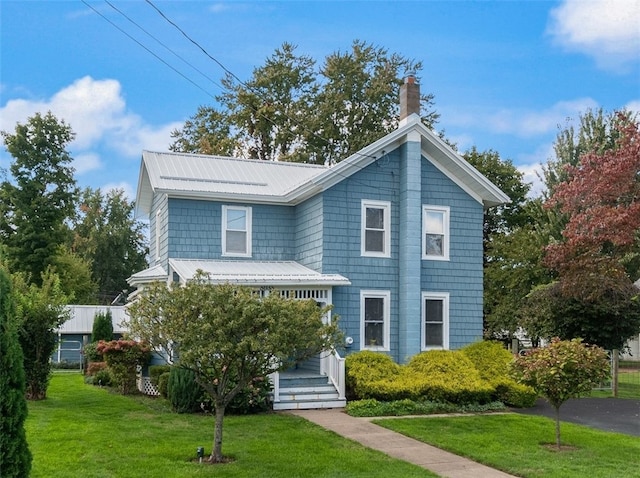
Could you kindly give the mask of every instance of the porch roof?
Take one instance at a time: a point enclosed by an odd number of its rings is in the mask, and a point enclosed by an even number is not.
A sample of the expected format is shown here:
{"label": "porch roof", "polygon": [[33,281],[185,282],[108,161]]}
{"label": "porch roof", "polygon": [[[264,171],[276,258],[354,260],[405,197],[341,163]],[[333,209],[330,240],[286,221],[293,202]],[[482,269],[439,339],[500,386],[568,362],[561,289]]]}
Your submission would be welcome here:
{"label": "porch roof", "polygon": [[187,281],[192,280],[198,270],[208,273],[212,283],[231,283],[252,286],[273,286],[310,287],[350,285],[350,280],[340,274],[322,274],[293,261],[246,261],[224,260],[201,260],[169,259],[169,270],[175,272],[180,276],[181,281]]}

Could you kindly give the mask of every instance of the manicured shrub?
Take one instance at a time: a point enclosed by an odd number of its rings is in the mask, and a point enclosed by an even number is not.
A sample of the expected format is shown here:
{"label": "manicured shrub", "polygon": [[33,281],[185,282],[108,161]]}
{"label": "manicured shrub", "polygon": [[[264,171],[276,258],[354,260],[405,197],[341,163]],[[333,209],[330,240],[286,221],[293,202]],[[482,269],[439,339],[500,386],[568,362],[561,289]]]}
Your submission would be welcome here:
{"label": "manicured shrub", "polygon": [[92,330],[91,342],[99,342],[100,340],[109,341],[113,340],[113,330],[112,315],[110,310],[105,311],[107,312],[100,311],[95,314]]}
{"label": "manicured shrub", "polygon": [[190,413],[196,410],[203,395],[203,390],[195,380],[195,374],[193,371],[179,367],[171,367],[169,374],[167,385],[167,397],[174,411],[178,413]]}
{"label": "manicured shrub", "polygon": [[136,371],[138,366],[142,366],[146,364],[150,357],[150,349],[143,343],[132,340],[127,340],[121,339],[107,342],[103,341],[98,342],[97,351],[103,354],[106,362],[110,370],[113,385],[116,386],[120,393],[124,395],[134,393],[136,389]]}
{"label": "manicured shrub", "polygon": [[469,358],[484,380],[490,381],[508,377],[509,375],[509,365],[513,360],[513,356],[500,342],[492,341],[479,341],[464,347],[460,350]]}
{"label": "manicured shrub", "polygon": [[510,379],[505,379],[500,382],[494,382],[495,392],[495,398],[508,406],[519,408],[528,408],[534,406],[537,399],[538,395],[532,387],[518,383],[514,380]]}
{"label": "manicured shrub", "polygon": [[346,386],[348,390],[348,395],[355,396],[359,398],[367,398],[368,392],[363,389],[369,390],[368,384],[384,379],[396,377],[400,372],[400,366],[394,362],[392,358],[386,354],[370,351],[360,351],[347,356],[345,361],[346,375]]}
{"label": "manicured shrub", "polygon": [[158,388],[159,377],[165,373],[170,372],[172,366],[168,365],[150,365],[149,368],[149,377],[151,384]]}
{"label": "manicured shrub", "polygon": [[93,376],[93,385],[102,386],[111,386],[113,382],[112,375],[109,368],[105,368],[96,372]]}
{"label": "manicured shrub", "polygon": [[240,415],[257,413],[269,410],[271,408],[270,397],[272,389],[270,381],[266,378],[256,376],[248,386],[243,389],[235,396],[225,410],[231,414]]}
{"label": "manicured shrub", "polygon": [[83,348],[82,352],[86,361],[89,363],[94,362],[103,362],[104,358],[102,354],[97,351],[98,343],[92,343],[86,344]]}
{"label": "manicured shrub", "polygon": [[169,371],[162,373],[158,378],[158,382],[157,389],[160,394],[163,398],[168,398],[168,382],[170,374],[170,372]]}
{"label": "manicured shrub", "polygon": [[514,360],[513,356],[501,343],[493,341],[482,341],[468,345],[460,350],[473,362],[481,377],[495,388],[494,399],[502,402],[506,405],[521,408],[532,407],[535,403],[537,395],[533,388],[517,383],[510,375],[510,367]]}
{"label": "manicured shrub", "polygon": [[91,362],[87,368],[86,375],[93,376],[100,371],[104,370],[108,367],[107,366],[106,362]]}
{"label": "manicured shrub", "polygon": [[361,417],[390,416],[423,415],[442,413],[479,413],[501,411],[505,410],[505,406],[500,402],[493,402],[486,404],[471,404],[459,405],[450,403],[421,400],[416,401],[407,399],[387,402],[383,402],[373,399],[360,400],[352,401],[347,404],[346,411],[349,415]]}

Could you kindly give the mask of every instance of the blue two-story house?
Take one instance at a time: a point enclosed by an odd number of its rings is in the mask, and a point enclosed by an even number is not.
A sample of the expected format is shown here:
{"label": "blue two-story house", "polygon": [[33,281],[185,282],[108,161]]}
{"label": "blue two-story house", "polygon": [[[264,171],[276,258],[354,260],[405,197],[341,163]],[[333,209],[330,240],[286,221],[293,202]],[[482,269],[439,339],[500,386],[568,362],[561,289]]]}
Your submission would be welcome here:
{"label": "blue two-story house", "polygon": [[[397,362],[404,362],[418,352],[433,349],[455,349],[482,338],[483,264],[483,216],[485,209],[510,201],[508,197],[420,122],[415,83],[410,78],[401,90],[401,121],[398,129],[332,167],[179,153],[143,152],[136,202],[137,214],[150,218],[150,268],[131,277],[129,283],[140,288],[154,280],[187,282],[199,268],[211,275],[212,281],[242,284],[332,304],[346,338],[345,351],[372,350],[391,355]],[[316,388],[303,383],[286,385],[280,377],[274,377],[274,408],[339,406],[344,403],[344,374],[341,356],[328,353],[306,365],[305,371],[322,377],[334,395],[322,396]],[[303,388],[311,394],[303,400]]]}

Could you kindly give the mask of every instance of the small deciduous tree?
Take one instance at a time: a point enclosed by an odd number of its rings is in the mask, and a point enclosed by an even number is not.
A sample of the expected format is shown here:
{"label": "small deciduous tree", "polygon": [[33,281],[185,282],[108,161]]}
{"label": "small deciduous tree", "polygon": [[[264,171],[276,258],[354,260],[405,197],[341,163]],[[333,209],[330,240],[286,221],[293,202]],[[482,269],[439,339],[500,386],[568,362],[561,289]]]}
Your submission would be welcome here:
{"label": "small deciduous tree", "polygon": [[9,276],[0,263],[0,416],[0,475],[7,478],[20,478],[28,476],[31,468],[32,457],[27,443],[24,425],[27,415],[27,406],[25,398],[25,377],[22,352],[18,339],[16,327],[16,315],[13,302],[13,295]]}
{"label": "small deciduous tree", "polygon": [[64,307],[67,302],[67,298],[62,291],[60,281],[57,275],[49,268],[42,276],[42,286],[27,283],[23,275],[15,276],[15,290],[19,322],[19,339],[24,355],[24,367],[26,375],[26,397],[30,400],[40,400],[45,399],[51,373],[50,358],[56,347],[57,335],[55,331],[68,317],[68,312]]}
{"label": "small deciduous tree", "polygon": [[339,334],[336,323],[324,324],[322,319],[329,309],[318,307],[314,301],[300,301],[284,298],[276,291],[262,298],[252,289],[225,284],[212,285],[205,274],[200,273],[186,285],[168,288],[163,283],[149,287],[130,308],[130,329],[133,334],[142,338],[156,349],[178,348],[179,366],[194,371],[197,381],[211,397],[215,410],[215,426],[213,448],[210,461],[223,462],[222,446],[223,419],[229,402],[254,379],[287,368],[297,361],[302,361],[328,348],[337,341]]}
{"label": "small deciduous tree", "polygon": [[556,413],[555,422],[556,446],[561,448],[560,427],[560,406],[569,399],[578,397],[589,392],[597,385],[609,377],[609,360],[605,350],[599,347],[586,345],[579,339],[563,341],[555,337],[547,347],[535,349],[525,355],[518,357],[513,363],[513,372],[516,379],[525,385],[531,386],[540,394],[545,397],[554,408]]}

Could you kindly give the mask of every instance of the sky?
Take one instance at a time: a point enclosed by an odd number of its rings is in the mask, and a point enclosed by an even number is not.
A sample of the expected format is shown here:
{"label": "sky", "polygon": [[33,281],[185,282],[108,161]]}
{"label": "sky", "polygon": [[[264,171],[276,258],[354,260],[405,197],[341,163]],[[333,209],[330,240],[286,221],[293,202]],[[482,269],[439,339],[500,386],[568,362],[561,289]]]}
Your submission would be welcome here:
{"label": "sky", "polygon": [[[601,107],[606,113],[624,108],[640,113],[640,0],[480,1],[192,1],[130,0],[14,1],[0,0],[0,130],[12,133],[17,125],[36,113],[49,111],[69,124],[77,136],[69,146],[78,186],[103,189],[123,188],[130,199],[135,199],[142,150],[166,151],[171,143],[170,133],[196,112],[199,105],[216,105],[215,96],[223,92],[220,81],[226,69],[244,81],[285,41],[298,46],[295,52],[316,58],[318,68],[330,53],[349,51],[354,40],[361,40],[424,64],[419,76],[422,93],[433,93],[440,120],[436,126],[463,151],[475,146],[479,151],[492,150],[518,167],[533,186],[533,195],[542,189],[535,172],[553,155],[553,143],[559,131],[578,121],[581,114]],[[2,146],[0,168],[6,171],[13,159]],[[192,42],[167,20],[180,27]]]}

